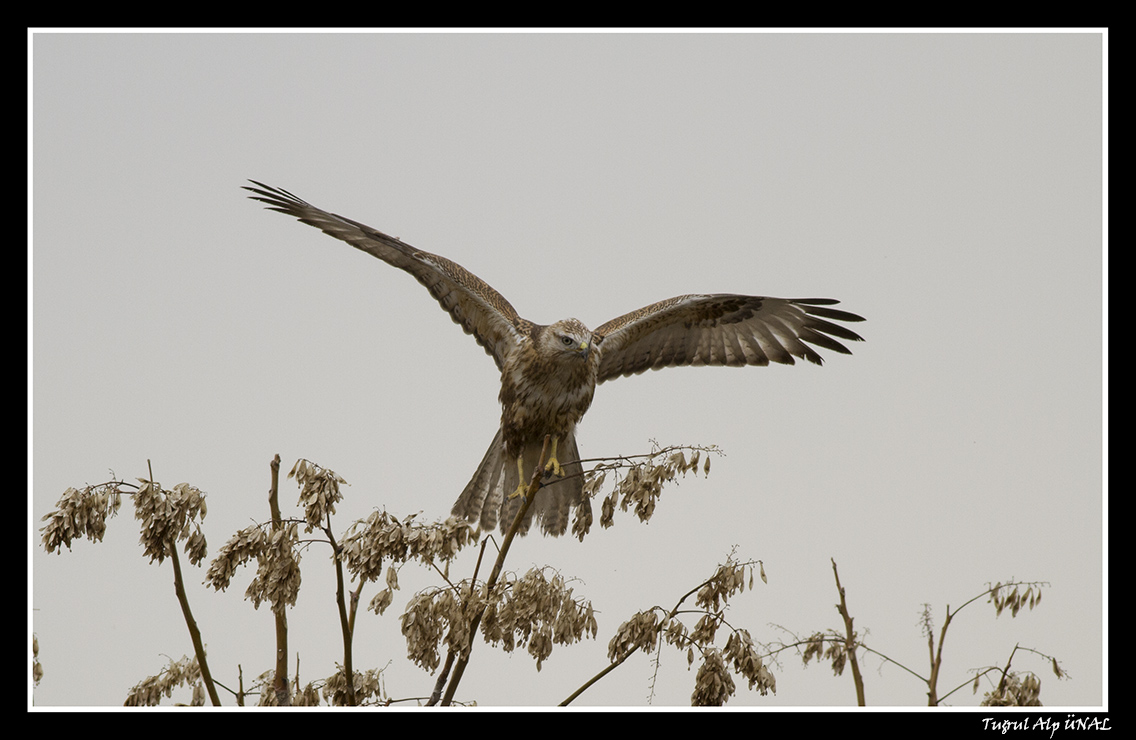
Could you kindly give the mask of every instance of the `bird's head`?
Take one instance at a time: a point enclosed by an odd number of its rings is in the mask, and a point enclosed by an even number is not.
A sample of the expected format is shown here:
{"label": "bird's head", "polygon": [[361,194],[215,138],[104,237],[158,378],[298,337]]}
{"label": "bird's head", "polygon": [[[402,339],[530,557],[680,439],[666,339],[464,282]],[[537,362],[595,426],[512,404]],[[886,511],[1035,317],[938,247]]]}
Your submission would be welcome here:
{"label": "bird's head", "polygon": [[571,318],[559,321],[545,328],[540,337],[541,350],[549,356],[564,358],[576,357],[583,360],[587,360],[592,350],[592,333],[583,323],[576,319]]}

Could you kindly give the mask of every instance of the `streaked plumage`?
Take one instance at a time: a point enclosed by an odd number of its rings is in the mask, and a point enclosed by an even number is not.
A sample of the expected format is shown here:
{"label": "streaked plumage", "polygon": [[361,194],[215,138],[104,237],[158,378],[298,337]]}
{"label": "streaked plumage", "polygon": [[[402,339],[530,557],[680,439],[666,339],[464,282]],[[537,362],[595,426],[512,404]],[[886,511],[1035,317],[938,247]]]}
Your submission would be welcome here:
{"label": "streaked plumage", "polygon": [[553,435],[556,451],[523,530],[537,517],[545,534],[558,535],[567,530],[570,509],[582,499],[582,476],[575,427],[590,406],[596,383],[653,369],[677,366],[794,364],[795,356],[820,365],[823,359],[806,343],[850,355],[850,351],[835,338],[861,342],[861,336],[832,321],[859,322],[863,317],[828,307],[839,302],[831,299],[786,299],[726,294],[681,295],[628,313],[591,331],[574,318],[543,326],[521,318],[503,296],[479,278],[448,259],[418,249],[363,224],[316,208],[286,191],[253,181],[252,197],[413,275],[467,333],[471,334],[495,362],[502,374],[500,427],[475,474],[455,503],[452,513],[491,529],[499,522],[503,531],[511,522],[522,499],[509,496],[528,480],[538,461],[545,434]]}

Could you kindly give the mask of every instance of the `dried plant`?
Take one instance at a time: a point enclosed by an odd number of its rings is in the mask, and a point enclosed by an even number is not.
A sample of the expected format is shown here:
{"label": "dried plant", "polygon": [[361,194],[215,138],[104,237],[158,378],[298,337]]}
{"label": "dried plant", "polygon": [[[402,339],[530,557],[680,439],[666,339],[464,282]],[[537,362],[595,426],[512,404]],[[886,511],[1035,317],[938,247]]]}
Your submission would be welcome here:
{"label": "dried plant", "polygon": [[[351,646],[359,597],[366,583],[382,582],[385,586],[369,601],[368,609],[381,616],[393,602],[400,568],[413,560],[434,569],[446,584],[412,595],[400,620],[410,659],[430,672],[438,669],[442,649],[448,652],[447,669],[455,659],[459,666],[450,677],[451,693],[469,656],[474,634],[506,652],[525,647],[540,671],[557,645],[567,645],[597,634],[598,627],[591,603],[577,596],[569,580],[552,568],[534,568],[519,577],[502,568],[515,528],[508,534],[488,582],[472,577],[452,583],[448,575],[451,563],[463,548],[477,541],[470,523],[453,518],[431,523],[378,511],[350,526],[338,540],[330,524],[347,482],[340,474],[301,458],[288,473],[298,484],[300,518],[284,518],[277,502],[278,455],[272,463],[271,520],[236,531],[220,548],[206,569],[205,583],[216,590],[226,590],[242,566],[256,565],[244,595],[257,608],[267,602],[276,616],[278,664],[255,680],[251,689],[229,689],[212,680],[205,663],[204,646],[190,611],[175,547],[181,543],[192,565],[200,565],[208,553],[201,523],[207,512],[205,493],[185,482],[166,490],[150,476],[133,484],[118,480],[66,491],[40,531],[46,551],[57,552],[78,537],[101,542],[108,519],[117,514],[123,493],[133,500],[144,553],[154,563],[172,560],[178,595],[195,647],[194,659],[177,662],[137,685],[129,694],[129,704],[155,704],[179,685],[192,685],[199,704],[207,690],[211,703],[220,704],[215,687],[225,688],[242,704],[246,695],[259,693],[261,705],[390,703],[381,690],[377,670],[353,671]],[[301,536],[320,531],[334,552],[345,659],[333,676],[301,686],[297,678],[288,679],[286,609],[296,603],[301,583],[301,555],[310,542]],[[656,448],[649,454],[601,461],[587,481],[589,494],[576,510],[574,531],[582,540],[592,525],[590,502],[610,472],[617,477],[609,508],[633,509],[641,521],[649,519],[664,484],[699,468],[701,455],[717,451],[712,448]],[[529,502],[542,483],[534,476]],[[353,591],[346,592],[346,576],[353,578]],[[611,527],[611,511],[602,522]],[[32,670],[43,672],[37,661]]]}
{"label": "dried plant", "polygon": [[[212,679],[185,591],[178,549],[185,551],[191,565],[201,566],[208,552],[201,524],[207,513],[205,493],[186,482],[165,490],[150,474],[135,484],[117,480],[65,491],[41,528],[41,542],[48,553],[71,547],[76,537],[100,542],[124,495],[133,499],[144,555],[159,565],[169,560],[174,572],[175,588],[194,648],[193,657],[170,662],[161,672],[138,683],[127,695],[128,705],[156,705],[179,687],[191,686],[192,704],[220,704],[217,688],[230,692],[241,706],[247,696],[259,696],[260,705],[451,703],[477,640],[507,652],[525,648],[540,672],[556,648],[597,636],[600,628],[591,602],[575,593],[575,582],[550,566],[534,567],[519,575],[503,568],[519,527],[542,482],[543,460],[536,466],[522,507],[500,545],[487,579],[478,576],[493,533],[478,533],[465,520],[419,521],[416,514],[400,518],[378,509],[337,536],[331,522],[347,482],[336,472],[300,459],[289,474],[298,484],[300,517],[284,517],[277,501],[278,456],[272,463],[269,521],[240,529],[223,544],[206,569],[205,583],[218,591],[228,589],[241,566],[256,565],[244,595],[255,607],[267,602],[276,618],[277,664],[246,688],[242,677],[233,690]],[[710,578],[683,594],[670,609],[655,606],[632,615],[616,629],[608,644],[608,665],[562,703],[568,704],[638,651],[660,654],[666,644],[684,653],[689,667],[699,660],[690,701],[696,705],[723,705],[736,693],[738,677],[763,696],[777,687],[767,662],[784,649],[796,648],[807,666],[812,660],[827,662],[837,676],[851,666],[859,703],[864,703],[859,657],[866,652],[896,663],[870,647],[856,629],[833,561],[844,629],[819,631],[790,643],[758,645],[747,630],[730,624],[726,618],[731,599],[766,576],[760,561],[739,562],[732,553]],[[584,481],[584,496],[575,513],[572,532],[581,540],[591,531],[593,498],[601,498],[599,522],[605,529],[614,525],[616,511],[632,512],[641,523],[651,519],[665,486],[690,472],[708,474],[715,447],[654,447],[647,454],[597,460]],[[332,548],[344,656],[333,675],[301,685],[298,660],[289,678],[286,609],[296,603],[301,583],[301,555],[314,540],[302,538],[306,532]],[[366,607],[380,617],[394,603],[401,569],[413,561],[435,571],[440,583],[411,595],[398,620],[410,661],[438,676],[431,697],[393,699],[386,693],[380,669],[354,670],[352,646],[359,603],[366,584],[383,584]],[[936,642],[932,611],[925,606],[922,622],[933,665],[926,682],[930,704],[938,704],[961,686],[939,697],[936,690],[946,629],[959,610],[984,597],[996,612],[1016,615],[1039,604],[1044,583],[1010,581],[993,585],[947,615]],[[1014,655],[1023,650],[1048,659],[1059,679],[1068,676],[1056,659],[1029,648],[1016,647],[1005,666],[977,669],[972,684],[976,693],[983,677],[992,683],[982,704],[1038,706],[1041,681],[1035,673],[1010,670]],[[450,570],[461,550],[480,541],[481,550],[471,576],[451,579]],[[33,681],[39,681],[38,642],[33,642]]]}
{"label": "dried plant", "polygon": [[[582,541],[589,531],[592,522],[590,502],[602,489],[609,473],[615,473],[616,482],[611,491],[602,501],[600,523],[605,529],[613,526],[616,506],[622,511],[633,509],[640,522],[646,522],[651,518],[664,485],[690,472],[696,473],[701,469],[704,475],[709,475],[711,455],[724,454],[715,446],[673,446],[662,448],[653,443],[653,451],[640,455],[598,459],[599,463],[588,473],[584,484],[583,517],[578,510],[572,533]],[[595,462],[595,460],[584,460],[580,462]]]}
{"label": "dried plant", "polygon": [[147,677],[134,686],[129,692],[124,706],[158,706],[162,699],[171,697],[174,689],[183,686],[192,686],[191,706],[200,706],[204,704],[204,690],[200,668],[195,659],[184,656],[178,660],[170,659],[167,667],[156,675]]}
{"label": "dried plant", "polygon": [[106,521],[116,515],[121,505],[122,486],[127,484],[117,480],[78,489],[69,487],[56,503],[56,509],[43,516],[40,521],[49,522],[41,528],[41,544],[48,553],[59,553],[64,546],[70,550],[73,539],[84,537],[93,542],[101,542],[106,529]]}
{"label": "dried plant", "polygon": [[[747,587],[752,589],[755,570],[766,581],[764,570],[760,561],[736,562],[732,554],[709,579],[680,597],[669,611],[656,607],[636,613],[619,627],[608,645],[609,665],[565,700],[562,705],[569,704],[591,686],[619,666],[637,651],[653,652],[666,643],[686,653],[688,665],[693,664],[697,652],[702,658],[691,699],[693,705],[722,705],[736,692],[731,670],[747,679],[750,690],[756,690],[763,695],[776,690],[776,681],[765,665],[748,631],[731,627],[726,623],[725,612],[729,599]],[[698,619],[692,630],[683,620],[682,606],[690,596],[695,596]],[[730,633],[723,649],[714,644],[718,630],[725,625]]]}
{"label": "dried plant", "polygon": [[39,650],[38,638],[33,632],[32,641],[32,676],[33,686],[37,686],[44,675],[42,666],[38,658]]}
{"label": "dried plant", "polygon": [[295,479],[301,488],[298,505],[304,510],[304,518],[309,530],[320,527],[335,511],[335,505],[343,498],[338,485],[347,484],[345,480],[333,471],[326,469],[307,460],[301,459],[294,466],[287,476]]}
{"label": "dried plant", "polygon": [[929,604],[924,604],[920,619],[921,630],[928,646],[929,672],[925,676],[868,645],[860,634],[852,629],[853,622],[834,562],[832,562],[841,602],[836,605],[845,625],[844,631],[832,629],[815,632],[804,638],[797,637],[791,642],[780,641],[767,646],[767,656],[772,657],[787,649],[796,649],[806,666],[813,660],[828,662],[836,676],[842,675],[846,666],[852,666],[854,684],[859,705],[865,705],[865,685],[859,670],[859,653],[871,654],[900,668],[919,680],[927,687],[928,706],[939,706],[947,698],[970,683],[975,694],[983,677],[998,675],[1000,679],[995,688],[986,693],[982,705],[1006,705],[1039,706],[1040,679],[1033,672],[1017,673],[1010,671],[1010,664],[1018,651],[1033,653],[1049,661],[1054,674],[1060,679],[1069,677],[1055,658],[1030,648],[1015,646],[1005,667],[988,666],[974,671],[974,679],[958,685],[940,696],[938,688],[943,662],[943,647],[949,626],[961,610],[983,598],[994,605],[996,618],[1007,608],[1012,616],[1017,616],[1023,607],[1031,609],[1041,601],[1041,590],[1049,583],[1012,581],[987,586],[986,590],[970,599],[954,610],[947,606],[944,623],[936,635],[933,612]]}
{"label": "dried plant", "polygon": [[142,523],[140,541],[149,561],[161,563],[169,558],[174,574],[175,591],[194,647],[194,659],[212,703],[219,706],[220,701],[207,664],[204,645],[190,607],[177,551],[177,542],[184,542],[184,549],[192,565],[200,565],[207,553],[206,541],[200,525],[207,513],[204,493],[188,483],[181,483],[168,490],[155,481],[151,470],[147,478],[138,478],[140,486],[116,479],[80,490],[69,488],[57,503],[57,508],[41,518],[48,523],[41,528],[41,541],[48,552],[58,552],[61,545],[69,548],[74,537],[85,536],[93,542],[101,541],[107,519],[117,512],[124,494],[133,497],[136,519]]}

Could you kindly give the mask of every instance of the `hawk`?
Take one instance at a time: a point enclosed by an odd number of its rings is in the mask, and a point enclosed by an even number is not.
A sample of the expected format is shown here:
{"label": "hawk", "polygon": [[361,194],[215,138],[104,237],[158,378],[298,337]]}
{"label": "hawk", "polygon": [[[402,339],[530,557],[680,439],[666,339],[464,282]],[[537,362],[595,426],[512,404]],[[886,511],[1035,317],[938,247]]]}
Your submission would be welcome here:
{"label": "hawk", "polygon": [[513,521],[529,476],[539,462],[545,435],[551,435],[551,453],[543,474],[544,486],[539,490],[519,531],[526,532],[535,516],[545,534],[556,536],[566,532],[570,509],[582,501],[583,476],[575,429],[591,404],[597,383],[665,367],[713,365],[730,366],[794,364],[794,356],[821,365],[823,360],[809,344],[849,355],[851,351],[837,340],[863,341],[858,334],[832,321],[859,322],[863,317],[828,307],[839,302],[831,299],[788,299],[728,294],[692,294],[661,301],[606,322],[593,331],[574,317],[543,326],[520,317],[511,304],[484,281],[449,259],[423,251],[361,223],[317,208],[287,191],[252,181],[251,197],[405,271],[418,280],[461,327],[477,341],[494,360],[501,374],[500,400],[502,411],[500,426],[478,468],[452,508],[452,513],[491,531],[498,522],[504,532]]}

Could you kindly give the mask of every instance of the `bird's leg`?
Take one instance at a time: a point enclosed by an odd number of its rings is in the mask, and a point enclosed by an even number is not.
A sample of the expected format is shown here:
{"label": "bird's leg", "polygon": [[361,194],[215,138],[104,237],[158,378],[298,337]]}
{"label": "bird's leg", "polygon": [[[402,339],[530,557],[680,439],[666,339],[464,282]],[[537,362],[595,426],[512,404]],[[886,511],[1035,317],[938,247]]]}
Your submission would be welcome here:
{"label": "bird's leg", "polygon": [[550,472],[557,477],[563,477],[564,474],[561,466],[557,458],[557,448],[558,436],[552,436],[550,453],[548,461],[545,466],[545,471]]}
{"label": "bird's leg", "polygon": [[[557,448],[558,438],[552,435],[550,452],[548,460],[544,468],[545,473],[557,477],[563,477],[564,471],[557,458]],[[524,453],[517,457],[518,477],[519,481],[517,489],[508,496],[508,498],[524,497],[527,487],[526,480],[527,476],[524,467]]]}
{"label": "bird's leg", "polygon": [[509,494],[508,498],[524,497],[527,489],[526,478],[524,467],[524,457],[523,453],[517,458],[518,476],[518,486],[515,491]]}

